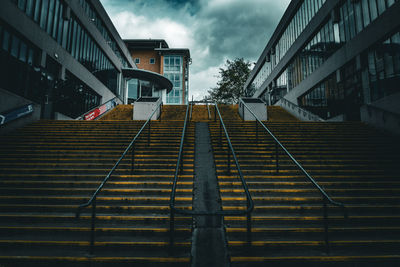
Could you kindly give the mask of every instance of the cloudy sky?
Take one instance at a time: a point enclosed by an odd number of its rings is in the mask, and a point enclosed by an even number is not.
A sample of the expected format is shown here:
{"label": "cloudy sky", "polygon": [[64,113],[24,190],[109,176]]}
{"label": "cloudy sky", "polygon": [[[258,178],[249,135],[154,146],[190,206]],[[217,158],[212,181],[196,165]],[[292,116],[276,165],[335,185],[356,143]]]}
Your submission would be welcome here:
{"label": "cloudy sky", "polygon": [[190,96],[194,94],[194,99],[200,100],[207,94],[207,90],[215,86],[218,79],[219,68],[224,66],[226,59],[242,58],[253,63],[257,60],[288,5],[291,0],[100,0],[123,39],[165,39],[171,48],[189,48],[191,53],[192,61],[190,68],[189,84]]}

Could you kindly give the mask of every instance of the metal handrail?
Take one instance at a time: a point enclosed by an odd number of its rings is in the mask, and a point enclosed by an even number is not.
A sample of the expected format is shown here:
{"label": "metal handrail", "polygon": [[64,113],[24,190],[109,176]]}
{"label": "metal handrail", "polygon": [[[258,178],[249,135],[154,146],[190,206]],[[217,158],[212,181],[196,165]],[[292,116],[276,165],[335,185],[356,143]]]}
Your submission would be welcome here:
{"label": "metal handrail", "polygon": [[247,238],[248,242],[251,242],[251,213],[254,208],[254,203],[252,199],[247,185],[244,178],[233,147],[231,142],[227,131],[222,119],[222,117],[216,103],[214,102],[215,108],[218,113],[220,121],[220,144],[222,147],[222,138],[221,129],[223,128],[229,148],[227,155],[228,159],[228,172],[230,172],[230,154],[232,153],[233,158],[246,195],[246,199],[247,209],[240,211],[216,211],[212,212],[206,211],[198,211],[178,209],[175,206],[176,187],[177,185],[179,170],[182,165],[182,154],[185,135],[187,124],[189,106],[187,107],[185,120],[184,125],[182,132],[181,143],[173,182],[173,186],[171,191],[170,204],[170,243],[172,247],[174,240],[174,217],[175,213],[186,215],[209,216],[226,216],[247,215]]}
{"label": "metal handrail", "polygon": [[[253,115],[256,120],[256,132],[258,129],[257,125],[257,121],[267,132],[273,139],[276,145],[276,160],[277,171],[279,171],[278,157],[277,146],[280,146],[282,149],[297,166],[310,181],[320,192],[322,194],[324,201],[323,206],[324,204],[324,209],[325,231],[325,240],[327,248],[327,252],[329,253],[329,242],[328,237],[327,212],[326,201],[335,206],[338,206],[342,208],[344,213],[344,217],[347,218],[347,213],[346,208],[344,204],[333,200],[317,182],[311,176],[302,166],[292,155],[275,136],[269,129],[256,115],[245,103],[241,98],[240,100],[241,102],[246,109]],[[258,136],[258,132],[255,134]]]}
{"label": "metal handrail", "polygon": [[[104,105],[113,101],[117,101],[119,98],[117,97],[115,97],[111,99],[106,102],[102,103],[104,104],[99,104],[99,105],[93,108],[88,111],[87,111],[74,119],[75,120],[83,120],[85,116],[86,115],[92,112],[98,108]],[[99,115],[96,119],[100,117]],[[100,115],[106,114],[104,113]],[[118,106],[118,103],[117,104]]]}
{"label": "metal handrail", "polygon": [[133,172],[134,164],[134,145],[136,141],[144,130],[148,124],[148,146],[150,143],[150,137],[151,119],[155,113],[161,106],[162,102],[160,102],[144,124],[129,144],[121,156],[109,172],[88,201],[78,206],[76,214],[76,218],[79,218],[82,209],[92,205],[91,233],[90,242],[90,249],[89,253],[93,255],[94,237],[95,239],[94,233],[95,229],[96,209],[96,199],[98,195],[113,173],[118,166],[131,148],[132,150],[132,155],[131,172]]}
{"label": "metal handrail", "polygon": [[280,96],[277,96],[279,99],[276,103],[280,101],[281,101],[288,106],[290,105],[294,107],[301,111],[302,112],[308,114],[308,117],[313,117],[315,121],[317,121],[324,122],[325,120],[320,117],[320,116],[309,111],[301,107],[285,98]]}

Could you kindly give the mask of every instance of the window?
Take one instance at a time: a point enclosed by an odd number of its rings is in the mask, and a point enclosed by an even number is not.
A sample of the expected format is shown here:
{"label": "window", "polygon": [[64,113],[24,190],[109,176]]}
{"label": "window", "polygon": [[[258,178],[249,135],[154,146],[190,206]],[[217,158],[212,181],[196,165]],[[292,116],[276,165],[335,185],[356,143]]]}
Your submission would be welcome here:
{"label": "window", "polygon": [[2,44],[2,48],[7,51],[9,50],[9,45],[10,35],[8,31],[4,30]]}
{"label": "window", "polygon": [[150,58],[150,64],[155,64],[155,58]]}
{"label": "window", "polygon": [[140,58],[135,58],[135,64],[140,64]]}
{"label": "window", "polygon": [[11,55],[17,58],[18,56],[19,46],[20,42],[19,38],[14,35],[12,36],[11,51]]}
{"label": "window", "polygon": [[377,18],[378,14],[377,5],[376,7],[376,2],[375,0],[371,0],[369,1],[370,7],[371,21],[375,20]]}
{"label": "window", "polygon": [[20,60],[24,62],[26,62],[27,49],[27,45],[23,42],[21,42],[19,57]]}
{"label": "window", "polygon": [[40,17],[40,27],[43,29],[47,28],[46,27],[47,18],[48,12],[48,8],[49,0],[43,0],[42,5],[42,7]]}

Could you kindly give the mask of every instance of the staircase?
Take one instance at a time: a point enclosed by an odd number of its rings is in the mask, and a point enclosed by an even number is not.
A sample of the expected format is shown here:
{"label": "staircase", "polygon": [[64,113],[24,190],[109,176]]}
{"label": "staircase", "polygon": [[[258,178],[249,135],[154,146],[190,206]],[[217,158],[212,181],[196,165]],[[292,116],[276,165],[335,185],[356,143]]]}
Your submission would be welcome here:
{"label": "staircase", "polygon": [[267,106],[268,120],[268,121],[272,122],[279,121],[298,121],[298,119],[279,106]]}
{"label": "staircase", "polygon": [[[82,211],[80,219],[74,218],[78,205],[87,201],[112,167],[143,124],[143,121],[40,121],[1,138],[0,146],[0,266],[5,267],[29,265],[38,266],[114,266],[188,266],[190,261],[192,217],[177,216],[176,221],[175,238],[176,242],[173,251],[169,246],[169,206],[170,192],[176,164],[183,122],[179,121],[160,122],[156,121],[151,123],[151,144],[147,144],[147,129],[135,147],[135,170],[131,174],[131,154],[124,159],[97,198],[97,210],[94,255],[88,255],[89,247],[91,208],[87,208]],[[188,126],[183,172],[178,185],[176,203],[179,208],[192,209],[194,126]]]}
{"label": "staircase", "polygon": [[[246,242],[246,217],[225,216],[224,220],[230,257],[232,266],[264,266],[268,265],[291,266],[399,266],[400,262],[400,184],[398,167],[400,162],[398,139],[382,134],[360,123],[325,123],[301,122],[290,120],[283,122],[282,118],[289,117],[281,112],[270,112],[267,125],[284,145],[327,192],[336,201],[344,203],[347,208],[348,218],[344,217],[341,208],[329,206],[328,212],[329,240],[329,248],[325,244],[324,223],[321,195],[283,152],[279,152],[279,172],[276,167],[275,144],[259,127],[257,141],[255,122],[226,121],[225,123],[255,204],[255,208],[252,214],[252,243]],[[232,167],[231,174],[227,173],[226,141],[222,140],[222,148],[219,144],[219,123],[211,123],[210,128],[223,210],[244,210],[246,206],[246,199],[235,169]]]}
{"label": "staircase", "polygon": [[[169,203],[186,106],[164,106],[162,120],[151,122],[150,145],[146,129],[135,147],[134,171],[131,173],[131,154],[124,159],[97,198],[97,214],[94,253],[89,255],[91,208],[84,209],[79,220],[75,216],[78,205],[87,201],[112,167],[143,124],[143,121],[41,121],[0,138],[0,267],[23,266],[190,266],[191,261],[193,220],[191,216],[175,216],[174,248],[169,246]],[[321,123],[295,121],[281,109],[270,110],[267,125],[285,146],[335,201],[344,203],[347,208],[347,219],[339,207],[328,206],[329,246],[325,243],[324,220],[321,195],[281,150],[278,155],[278,171],[274,142],[259,128],[256,134],[255,122],[242,122],[237,113],[237,106],[219,106],[255,204],[252,216],[252,241],[247,243],[246,230],[246,216],[224,216],[224,223],[229,256],[232,266],[400,266],[400,184],[398,167],[400,162],[398,137],[388,136],[359,123]],[[206,106],[195,106],[192,115],[194,121],[208,122],[223,210],[246,210],[246,199],[231,156],[230,172],[227,171],[227,147],[224,135],[219,143],[219,123],[214,121],[214,107],[210,107],[211,117],[209,121]],[[183,157],[183,172],[180,176],[177,188],[176,207],[191,210],[193,197],[195,125],[189,122]]]}
{"label": "staircase", "polygon": [[118,105],[101,117],[99,120],[109,120],[128,121],[132,121],[133,113],[133,105]]}

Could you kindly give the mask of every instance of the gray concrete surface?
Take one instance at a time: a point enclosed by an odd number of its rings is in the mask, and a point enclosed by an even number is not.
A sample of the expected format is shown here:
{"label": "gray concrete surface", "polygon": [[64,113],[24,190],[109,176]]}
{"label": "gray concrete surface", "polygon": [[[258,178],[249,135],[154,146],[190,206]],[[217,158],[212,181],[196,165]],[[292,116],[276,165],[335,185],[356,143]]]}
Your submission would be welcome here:
{"label": "gray concrete surface", "polygon": [[[194,194],[194,200],[193,207],[195,211],[208,212],[213,212],[221,210],[221,204],[215,167],[208,124],[203,122],[196,123],[195,141],[195,171]],[[229,266],[229,262],[224,229],[221,216],[194,216],[195,223],[192,241],[192,266],[195,267],[205,266],[209,267],[216,266]]]}

